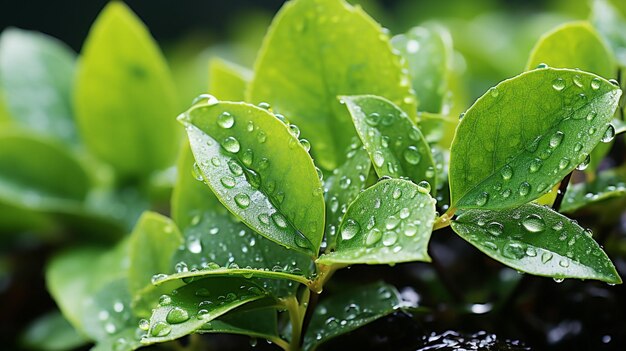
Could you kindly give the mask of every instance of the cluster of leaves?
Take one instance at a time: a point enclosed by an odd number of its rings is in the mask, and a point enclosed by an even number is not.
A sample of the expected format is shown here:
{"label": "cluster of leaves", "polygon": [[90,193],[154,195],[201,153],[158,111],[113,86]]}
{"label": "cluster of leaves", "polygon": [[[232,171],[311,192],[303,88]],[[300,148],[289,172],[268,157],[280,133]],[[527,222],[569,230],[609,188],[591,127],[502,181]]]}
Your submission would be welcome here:
{"label": "cluster of leaves", "polygon": [[[324,342],[400,309],[410,310],[416,307],[402,300],[393,286],[380,282],[327,297],[318,304],[309,303],[336,270],[354,264],[391,264],[416,261],[429,262],[428,245],[432,231],[449,226],[462,238],[496,260],[519,271],[554,278],[593,279],[615,284],[622,280],[591,232],[559,212],[572,213],[625,193],[621,167],[596,173],[616,134],[625,131],[619,83],[610,79],[626,66],[626,23],[606,1],[597,0],[591,22],[569,22],[542,36],[530,55],[526,71],[491,88],[458,119],[451,116],[454,50],[445,27],[431,22],[392,37],[363,11],[340,0],[294,0],[285,4],[271,25],[252,72],[221,60],[211,61],[211,95],[200,95],[178,119],[188,134],[180,148],[176,118],[177,101],[166,63],[146,29],[124,5],[111,2],[96,20],[78,62],[68,49],[50,37],[14,29],[5,31],[0,41],[0,71],[8,116],[0,140],[0,229],[4,232],[30,231],[56,237],[63,233],[95,233],[83,240],[91,244],[62,252],[51,261],[46,272],[47,285],[69,325],[57,314],[42,320],[50,334],[67,335],[73,326],[81,336],[65,337],[67,349],[88,339],[96,342],[95,350],[128,350],[202,333],[234,333],[267,339],[285,350],[314,349]],[[144,209],[159,209],[171,186],[171,219],[163,215]],[[588,181],[566,188],[574,169],[584,170]],[[112,248],[94,245],[94,239],[115,241],[134,224],[134,229]],[[170,167],[178,150],[177,175]]]}

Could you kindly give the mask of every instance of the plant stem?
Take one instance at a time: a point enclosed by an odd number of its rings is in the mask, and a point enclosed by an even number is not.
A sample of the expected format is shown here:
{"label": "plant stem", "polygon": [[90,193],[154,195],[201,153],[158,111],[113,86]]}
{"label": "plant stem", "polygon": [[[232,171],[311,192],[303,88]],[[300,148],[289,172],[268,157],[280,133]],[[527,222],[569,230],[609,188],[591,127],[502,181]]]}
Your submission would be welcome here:
{"label": "plant stem", "polygon": [[565,176],[563,180],[561,182],[554,202],[552,206],[552,210],[559,211],[561,205],[568,187],[573,172],[570,172],[569,174]]}
{"label": "plant stem", "polygon": [[288,311],[291,325],[291,340],[288,346],[287,351],[295,351],[300,349],[303,319],[304,315],[301,313],[301,307],[296,297],[295,296],[291,296],[284,299],[283,302]]}
{"label": "plant stem", "polygon": [[436,219],[435,223],[433,225],[433,231],[444,228],[450,225],[451,220],[454,215],[456,208],[449,208],[448,211]]}

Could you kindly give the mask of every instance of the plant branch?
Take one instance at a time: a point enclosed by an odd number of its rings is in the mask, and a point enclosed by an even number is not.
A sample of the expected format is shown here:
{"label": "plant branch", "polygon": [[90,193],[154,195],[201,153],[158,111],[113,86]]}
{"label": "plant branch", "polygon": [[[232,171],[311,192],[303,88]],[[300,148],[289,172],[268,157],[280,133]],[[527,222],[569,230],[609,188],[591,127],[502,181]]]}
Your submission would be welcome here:
{"label": "plant branch", "polygon": [[454,215],[456,208],[449,208],[448,211],[436,219],[435,223],[433,225],[433,231],[444,228],[450,225],[451,220]]}
{"label": "plant branch", "polygon": [[558,212],[560,208],[566,192],[573,172],[568,173],[561,182],[557,192],[557,195],[554,202],[552,206],[552,209]]}
{"label": "plant branch", "polygon": [[283,299],[283,303],[287,310],[289,314],[290,321],[291,327],[291,340],[288,346],[287,351],[294,351],[299,350],[300,346],[302,330],[303,317],[304,317],[301,313],[301,309],[297,299],[295,296],[291,296]]}

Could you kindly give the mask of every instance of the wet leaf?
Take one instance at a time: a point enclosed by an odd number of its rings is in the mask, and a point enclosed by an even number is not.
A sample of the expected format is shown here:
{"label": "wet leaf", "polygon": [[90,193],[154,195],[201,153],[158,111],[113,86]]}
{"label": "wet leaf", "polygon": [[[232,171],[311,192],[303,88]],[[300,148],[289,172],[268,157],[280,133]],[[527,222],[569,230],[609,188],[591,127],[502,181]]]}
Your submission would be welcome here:
{"label": "wet leaf", "polygon": [[620,15],[620,11],[611,5],[609,1],[605,0],[594,0],[592,3],[591,22],[601,35],[604,37],[611,47],[616,59],[621,66],[626,67],[626,19]]}
{"label": "wet leaf", "polygon": [[209,93],[221,100],[232,101],[245,101],[244,94],[247,86],[252,77],[252,72],[248,69],[227,61],[220,58],[213,58],[209,64]]}
{"label": "wet leaf", "polygon": [[452,223],[452,229],[459,235],[487,255],[500,262],[519,271],[542,276],[552,277],[556,279],[572,278],[600,280],[610,283],[622,283],[611,261],[590,234],[573,221],[547,207],[534,204],[527,204],[518,208],[498,211],[486,210],[470,210],[461,214]]}
{"label": "wet leaf", "polygon": [[380,318],[392,313],[401,307],[402,302],[395,287],[381,282],[358,287],[332,296],[322,301],[317,305],[304,339],[303,350],[313,350],[323,343],[331,339],[359,328]]}
{"label": "wet leaf", "polygon": [[142,343],[149,344],[173,340],[195,332],[204,325],[238,307],[267,297],[266,293],[258,286],[249,280],[241,278],[216,278],[203,279],[186,285],[178,289],[176,294],[167,295],[161,298],[158,307],[154,310],[150,320],[150,325],[147,338],[142,339]]}
{"label": "wet leaf", "polygon": [[206,103],[195,104],[180,120],[186,125],[192,151],[196,160],[196,174],[211,188],[222,203],[252,229],[269,239],[291,249],[316,257],[321,243],[324,227],[324,202],[322,185],[311,158],[296,136],[297,127],[285,125],[269,111],[244,103],[217,102],[210,100]]}
{"label": "wet leaf", "polygon": [[122,2],[111,2],[101,13],[94,24],[83,47],[77,74],[74,95],[74,103],[80,134],[88,149],[95,155],[113,165],[119,176],[124,181],[145,177],[154,171],[168,167],[175,158],[179,135],[175,120],[177,100],[173,82],[164,59],[156,44],[145,27],[135,15]]}
{"label": "wet leaf", "polygon": [[419,128],[426,140],[430,144],[435,144],[445,148],[449,149],[451,141],[454,135],[455,129],[459,122],[458,117],[451,117],[438,114],[423,112],[419,112],[418,114],[420,122],[419,123]]}
{"label": "wet leaf", "polygon": [[195,332],[200,333],[222,333],[246,335],[253,337],[269,340],[275,343],[280,342],[280,338],[278,334],[277,319],[277,313],[275,308],[263,308],[259,309],[248,310],[240,311],[233,311],[204,325]]}
{"label": "wet leaf", "polygon": [[541,68],[523,74],[503,82],[491,89],[474,103],[459,124],[451,149],[450,168],[451,206],[461,208],[501,209],[514,207],[538,198],[547,192],[578,165],[585,162],[589,154],[605,135],[621,94],[619,88],[600,77],[576,70]]}
{"label": "wet leaf", "polygon": [[22,30],[15,28],[7,28],[0,37],[0,81],[10,115],[23,127],[45,135],[52,136],[70,142],[76,142],[77,138],[73,117],[71,102],[71,95],[74,73],[76,54],[64,44],[58,40],[41,33]]}
{"label": "wet leaf", "polygon": [[406,178],[415,182],[426,181],[431,184],[431,193],[435,194],[436,180],[435,167],[430,148],[419,129],[411,121],[406,113],[389,101],[380,97],[368,95],[361,96],[341,96],[351,114],[356,130],[371,158],[374,168],[379,177],[388,176],[395,178]]}
{"label": "wet leaf", "polygon": [[21,337],[21,342],[23,346],[31,350],[50,351],[59,351],[75,349],[88,343],[84,336],[81,336],[68,322],[59,311],[54,311],[43,315],[38,318],[28,326],[25,332]]}
{"label": "wet leaf", "polygon": [[593,181],[574,184],[570,184],[564,197],[561,206],[560,211],[564,213],[573,213],[586,207],[609,199],[626,196],[626,177],[622,170],[614,169],[601,172]]}
{"label": "wet leaf", "polygon": [[435,201],[428,193],[429,189],[414,184],[405,180],[392,179],[381,181],[361,193],[349,207],[343,218],[338,234],[338,240],[335,251],[323,255],[316,261],[321,264],[353,264],[357,263],[378,264],[418,261],[430,262],[430,258],[427,252],[427,247],[435,217]]}
{"label": "wet leaf", "polygon": [[577,68],[584,71],[593,73],[606,78],[614,78],[616,71],[616,67],[611,50],[588,21],[574,21],[559,26],[542,36],[536,44],[531,53],[526,68],[528,70],[533,69],[543,62],[551,67],[564,68]]}
{"label": "wet leaf", "polygon": [[171,262],[171,268],[158,273],[178,272],[173,274],[163,276],[156,282],[159,284],[174,280],[183,279],[187,281],[209,276],[235,276],[272,278],[263,283],[264,287],[278,297],[293,294],[299,285],[293,282],[306,283],[314,272],[311,257],[283,247],[257,234],[230,214],[220,203],[210,189],[192,176],[194,159],[188,146],[184,146],[178,163],[179,175],[172,200],[173,216],[183,232],[185,242],[183,247],[177,250]]}
{"label": "wet leaf", "polygon": [[391,40],[393,47],[406,59],[412,86],[420,102],[419,109],[427,112],[438,113],[442,111],[445,96],[447,92],[447,83],[453,51],[450,34],[443,26],[432,24],[411,28],[408,32],[394,36]]}
{"label": "wet leaf", "polygon": [[[320,166],[330,171],[344,162],[342,151],[346,150],[354,133],[349,115],[336,99],[338,95],[372,94],[382,96],[392,101],[414,118],[417,104],[408,79],[403,73],[399,57],[393,53],[388,35],[382,31],[381,27],[360,8],[351,6],[342,0],[297,0],[285,4],[272,23],[255,65],[255,74],[248,91],[248,100],[255,103],[268,102],[276,112],[290,116],[314,146],[313,153]],[[359,40],[345,40],[357,35]]]}
{"label": "wet leaf", "polygon": [[353,145],[347,155],[346,161],[334,171],[332,175],[327,178],[324,183],[326,191],[325,193],[326,207],[326,251],[331,250],[335,248],[337,239],[337,231],[344,213],[357,196],[366,186],[367,180],[371,167],[371,163],[369,155],[359,141]]}
{"label": "wet leaf", "polygon": [[183,238],[175,224],[168,218],[153,212],[145,212],[138,221],[136,226],[129,238],[129,254],[128,287],[133,303],[133,310],[139,317],[148,317],[155,301],[157,301],[159,296],[166,292],[165,289],[159,289],[152,284],[152,277],[156,274],[170,270],[171,260],[183,242]]}

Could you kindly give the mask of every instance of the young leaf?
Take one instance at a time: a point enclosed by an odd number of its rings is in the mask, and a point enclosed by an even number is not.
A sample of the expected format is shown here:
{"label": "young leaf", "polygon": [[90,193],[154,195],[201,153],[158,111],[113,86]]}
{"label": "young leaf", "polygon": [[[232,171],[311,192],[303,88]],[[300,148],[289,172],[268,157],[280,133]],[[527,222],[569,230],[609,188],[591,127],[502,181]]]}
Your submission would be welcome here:
{"label": "young leaf", "polygon": [[147,337],[142,339],[142,343],[149,344],[173,340],[195,332],[206,324],[232,310],[245,304],[265,298],[267,294],[259,287],[250,280],[242,278],[207,278],[189,284],[178,289],[176,294],[162,296],[150,319],[150,325]]}
{"label": "young leaf", "polygon": [[452,58],[453,51],[451,37],[446,29],[437,25],[429,25],[411,28],[407,33],[394,36],[391,40],[393,47],[400,52],[407,62],[411,84],[420,102],[420,111],[438,113],[442,111],[445,95],[447,91],[447,84],[450,62]]}
{"label": "young leaf", "polygon": [[626,196],[626,177],[623,171],[616,169],[601,172],[592,182],[586,182],[569,185],[561,206],[560,211],[566,213],[572,213],[593,204],[609,199]]}
{"label": "young leaf", "polygon": [[[194,159],[188,146],[184,146],[178,163],[179,175],[174,191],[172,204],[174,217],[185,235],[185,245],[175,253],[172,263],[178,273],[170,275],[161,275],[155,283],[160,284],[169,281],[183,279],[187,281],[208,276],[226,276],[237,275],[245,277],[264,277],[274,279],[267,281],[266,288],[276,296],[284,296],[292,294],[297,290],[298,285],[292,282],[307,283],[313,271],[312,259],[308,256],[283,247],[259,235],[231,215],[221,204],[209,188],[194,178],[192,174]],[[169,269],[158,273],[170,273]]]}
{"label": "young leaf", "polygon": [[276,344],[284,343],[278,334],[277,319],[277,312],[274,307],[240,311],[233,311],[221,317],[203,325],[203,326],[195,332],[200,333],[222,333],[246,335],[251,337],[262,338],[271,341]]}
{"label": "young leaf", "polygon": [[88,343],[84,336],[80,335],[68,322],[59,311],[54,311],[45,314],[36,319],[27,329],[25,333],[21,336],[21,344],[25,347],[32,350],[49,351],[70,350],[78,348]]}
{"label": "young leaf", "polygon": [[546,207],[534,204],[527,204],[518,208],[498,211],[486,210],[470,210],[461,214],[452,224],[452,229],[464,239],[492,258],[519,271],[536,275],[552,277],[558,279],[569,278],[592,279],[613,283],[621,283],[621,279],[610,260],[588,232],[566,217]]}
{"label": "young leaf", "polygon": [[536,199],[548,191],[579,164],[584,162],[594,147],[605,135],[621,94],[620,89],[602,78],[591,74],[574,70],[544,68],[527,72],[503,82],[491,89],[470,107],[458,127],[451,149],[449,178],[450,182],[452,208],[473,208],[496,209],[511,208]]}
{"label": "young leaf", "polygon": [[251,228],[269,239],[289,248],[311,255],[316,256],[321,243],[324,227],[324,202],[322,185],[312,160],[306,150],[297,139],[297,127],[292,125],[288,127],[268,111],[245,103],[218,102],[209,100],[209,102],[196,104],[180,118],[186,127],[192,151],[196,160],[196,170],[225,206]]}
{"label": "young leaf", "polygon": [[75,64],[75,53],[61,42],[45,34],[12,28],[4,30],[0,38],[0,73],[2,89],[11,115],[25,128],[31,129],[39,133],[56,137],[74,143],[77,139],[71,104],[71,93]]}
{"label": "young leaf", "polygon": [[384,98],[368,95],[361,96],[345,96],[341,97],[350,112],[358,134],[370,156],[375,170],[380,177],[385,176],[406,178],[415,182],[426,181],[431,184],[431,194],[435,193],[436,179],[435,168],[430,149],[422,134],[405,113],[392,103]]}
{"label": "young leaf", "polygon": [[395,287],[378,281],[378,283],[362,286],[334,295],[318,304],[313,315],[308,329],[305,335],[303,345],[304,350],[313,350],[326,341],[359,328],[380,318],[390,314],[400,308],[402,303]]}
{"label": "young leaf", "polygon": [[209,93],[221,100],[232,101],[243,101],[245,100],[244,96],[245,90],[252,77],[252,72],[245,68],[219,58],[213,58],[209,64]]}
{"label": "young leaf", "polygon": [[120,178],[126,181],[148,176],[151,172],[168,167],[175,157],[178,143],[178,134],[175,122],[176,108],[176,96],[173,83],[165,61],[156,44],[138,18],[122,2],[111,2],[105,8],[95,22],[84,45],[78,69],[74,94],[74,102],[77,120],[82,138],[89,150],[94,154],[113,165]]}
{"label": "young leaf", "polygon": [[611,5],[609,1],[605,0],[593,0],[592,5],[591,22],[598,31],[607,41],[611,47],[617,61],[622,67],[626,67],[626,19],[620,15],[620,11]]}
{"label": "young leaf", "polygon": [[451,141],[453,137],[455,129],[459,122],[459,118],[455,117],[444,116],[444,115],[425,112],[418,112],[418,116],[420,121],[418,127],[423,134],[426,141],[430,144],[435,144],[447,149],[449,149]]}
{"label": "young leaf", "polygon": [[352,144],[344,163],[333,171],[333,174],[326,179],[324,185],[326,190],[325,195],[326,205],[326,251],[335,249],[337,238],[337,230],[341,222],[341,218],[349,206],[357,196],[366,186],[367,179],[371,168],[371,162],[368,153],[359,142]]}
{"label": "young leaf", "polygon": [[183,241],[182,236],[173,222],[168,218],[153,212],[145,212],[139,220],[129,239],[129,253],[128,286],[133,303],[133,309],[138,316],[145,317],[149,316],[152,306],[151,302],[155,301],[165,292],[152,285],[152,277],[158,273],[168,271],[171,266],[171,260]]}
{"label": "young leaf", "polygon": [[392,179],[381,181],[361,193],[347,209],[338,232],[338,240],[335,251],[322,256],[316,261],[321,264],[353,264],[357,263],[374,264],[394,263],[412,261],[430,261],[427,251],[427,247],[435,217],[435,201],[428,193],[429,189],[414,184],[406,180]]}
{"label": "young leaf", "polygon": [[544,63],[552,67],[567,68],[577,68],[607,78],[615,77],[616,67],[611,51],[604,41],[588,21],[576,21],[563,24],[542,36],[536,44],[531,53],[526,68],[528,70],[536,68],[539,64]]}
{"label": "young leaf", "polygon": [[[291,117],[315,147],[314,154],[322,169],[332,170],[344,162],[342,152],[347,149],[354,132],[349,116],[335,98],[340,95],[373,94],[383,96],[392,101],[414,118],[417,104],[408,79],[403,73],[399,57],[393,53],[387,34],[382,31],[379,25],[358,7],[353,7],[342,0],[296,0],[285,4],[272,23],[255,65],[255,74],[248,90],[248,101],[256,103],[265,102],[270,103],[274,110]],[[358,35],[358,40],[349,40],[353,35]]]}

